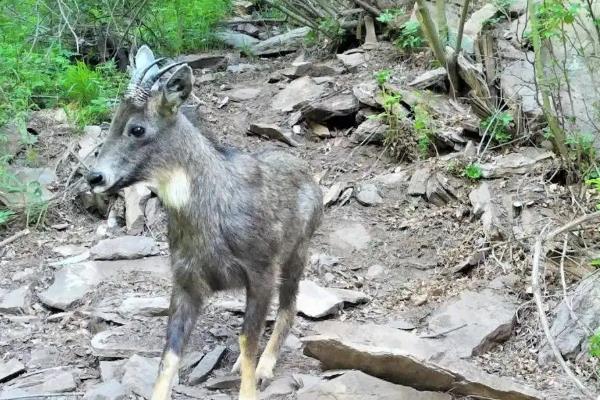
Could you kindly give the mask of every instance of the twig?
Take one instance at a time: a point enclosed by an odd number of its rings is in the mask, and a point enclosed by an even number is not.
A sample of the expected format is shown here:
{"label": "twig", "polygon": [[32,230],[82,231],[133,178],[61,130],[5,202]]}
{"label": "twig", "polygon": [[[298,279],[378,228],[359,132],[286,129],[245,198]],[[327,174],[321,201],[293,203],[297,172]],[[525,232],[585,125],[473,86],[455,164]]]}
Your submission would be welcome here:
{"label": "twig", "polygon": [[64,12],[62,5],[62,0],[57,0],[57,2],[60,13],[69,29],[74,37],[76,48],[76,53],[80,55],[79,40],[79,39],[77,35]]}
{"label": "twig", "polygon": [[27,229],[23,229],[25,230],[20,231],[5,239],[0,242],[0,249],[9,244],[20,238],[29,234],[31,230]]}
{"label": "twig", "polygon": [[541,325],[545,335],[557,361],[568,376],[585,396],[591,399],[596,399],[596,396],[587,389],[570,368],[565,361],[550,331],[549,323],[545,313],[542,295],[539,280],[540,275],[539,271],[543,251],[544,243],[559,234],[572,230],[574,227],[596,218],[600,217],[600,212],[596,212],[591,214],[582,216],[544,236],[543,231],[538,237],[535,243],[532,270],[532,289]]}
{"label": "twig", "polygon": [[431,339],[435,339],[443,337],[450,333],[461,329],[469,325],[465,323],[465,324],[459,326],[448,330],[437,333],[436,334],[419,336],[420,338]]}

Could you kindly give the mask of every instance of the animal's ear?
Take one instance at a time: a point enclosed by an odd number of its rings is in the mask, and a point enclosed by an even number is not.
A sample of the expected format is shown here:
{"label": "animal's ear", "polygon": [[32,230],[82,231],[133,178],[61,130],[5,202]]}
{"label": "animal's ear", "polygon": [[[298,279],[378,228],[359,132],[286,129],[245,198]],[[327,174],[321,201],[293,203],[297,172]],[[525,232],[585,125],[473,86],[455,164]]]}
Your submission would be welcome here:
{"label": "animal's ear", "polygon": [[[137,51],[134,59],[130,61],[130,68],[132,68],[132,73],[142,71],[144,70],[155,61],[155,57],[151,49],[146,45],[142,45]],[[147,73],[150,74],[154,74],[158,72],[158,68],[155,64]]]}
{"label": "animal's ear", "polygon": [[161,104],[163,111],[170,113],[174,112],[188,97],[192,91],[193,83],[193,75],[192,70],[186,63],[177,68],[173,74],[163,86],[162,98],[162,102]]}

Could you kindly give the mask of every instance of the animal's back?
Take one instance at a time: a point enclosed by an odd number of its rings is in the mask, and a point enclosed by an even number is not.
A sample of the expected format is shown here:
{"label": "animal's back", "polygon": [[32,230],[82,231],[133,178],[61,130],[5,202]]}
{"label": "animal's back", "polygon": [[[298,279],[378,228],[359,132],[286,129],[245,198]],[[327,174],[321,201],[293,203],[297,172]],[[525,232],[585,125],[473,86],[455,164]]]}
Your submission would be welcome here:
{"label": "animal's back", "polygon": [[260,163],[267,182],[280,199],[287,203],[290,210],[296,210],[299,216],[305,224],[302,234],[310,237],[321,223],[323,210],[322,203],[322,193],[320,187],[310,173],[310,169],[308,163],[282,150],[276,149],[269,149],[255,153],[254,156]]}

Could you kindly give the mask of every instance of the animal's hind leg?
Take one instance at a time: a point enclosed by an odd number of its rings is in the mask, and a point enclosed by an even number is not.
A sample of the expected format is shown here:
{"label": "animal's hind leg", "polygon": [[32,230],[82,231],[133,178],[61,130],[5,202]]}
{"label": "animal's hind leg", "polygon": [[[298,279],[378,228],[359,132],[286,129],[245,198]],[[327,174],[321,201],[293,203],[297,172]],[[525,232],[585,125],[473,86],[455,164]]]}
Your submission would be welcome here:
{"label": "animal's hind leg", "polygon": [[299,287],[299,283],[306,261],[306,256],[307,250],[301,245],[292,255],[288,261],[283,267],[281,273],[279,289],[279,307],[273,331],[264,351],[261,356],[257,368],[257,378],[260,380],[273,378],[273,370],[277,361],[281,348],[286,339],[293,324],[296,312],[296,300]]}
{"label": "animal's hind leg", "polygon": [[259,338],[262,332],[271,299],[271,293],[272,289],[270,283],[261,285],[256,282],[252,282],[246,289],[247,295],[245,315],[241,334],[239,338],[241,380],[239,400],[258,400],[258,395],[256,381],[256,361],[258,353],[258,346]]}
{"label": "animal's hind leg", "polygon": [[170,399],[171,389],[173,380],[177,373],[184,346],[188,339],[197,319],[198,311],[201,305],[202,300],[191,296],[182,288],[175,284],[172,291],[170,307],[170,315],[167,328],[167,338],[165,347],[162,356],[159,370],[159,374],[154,386],[151,399],[154,400],[165,400]]}

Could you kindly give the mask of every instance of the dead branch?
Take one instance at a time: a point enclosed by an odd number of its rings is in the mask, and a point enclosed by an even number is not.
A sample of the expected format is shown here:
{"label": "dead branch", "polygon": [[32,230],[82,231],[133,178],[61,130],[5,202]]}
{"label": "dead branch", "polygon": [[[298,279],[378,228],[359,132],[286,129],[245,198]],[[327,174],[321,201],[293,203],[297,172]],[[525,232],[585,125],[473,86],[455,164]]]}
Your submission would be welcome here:
{"label": "dead branch", "polygon": [[25,230],[20,231],[5,239],[0,242],[0,249],[9,244],[20,238],[29,234],[31,230],[27,229],[23,229]]}
{"label": "dead branch", "polygon": [[596,396],[587,389],[570,368],[562,356],[550,331],[549,323],[545,312],[539,279],[540,275],[540,265],[543,254],[544,244],[560,234],[569,232],[580,225],[600,217],[600,211],[594,213],[582,216],[561,227],[556,229],[548,234],[540,234],[536,240],[534,247],[534,252],[532,268],[532,289],[541,325],[548,342],[558,363],[568,376],[585,396],[591,399],[596,399]]}
{"label": "dead branch", "polygon": [[376,7],[370,4],[363,0],[353,0],[358,6],[377,17],[377,16],[381,15],[381,10],[380,10]]}

